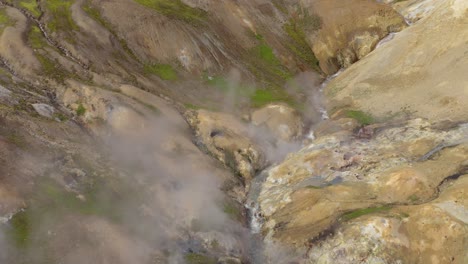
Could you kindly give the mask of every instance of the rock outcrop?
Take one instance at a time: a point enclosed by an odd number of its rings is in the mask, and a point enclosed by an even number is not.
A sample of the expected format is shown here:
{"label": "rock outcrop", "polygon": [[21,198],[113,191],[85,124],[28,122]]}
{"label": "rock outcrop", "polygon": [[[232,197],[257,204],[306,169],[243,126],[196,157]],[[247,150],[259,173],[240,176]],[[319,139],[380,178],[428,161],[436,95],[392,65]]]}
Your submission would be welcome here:
{"label": "rock outcrop", "polygon": [[205,110],[199,110],[195,111],[190,111],[185,114],[187,120],[194,131],[196,139],[203,148],[221,162],[235,171],[244,179],[246,186],[249,186],[252,178],[262,169],[267,165],[267,161],[262,149],[259,144],[249,137],[248,126],[233,116],[228,114],[207,111]]}
{"label": "rock outcrop", "polygon": [[303,134],[304,126],[300,113],[296,110],[286,105],[282,104],[271,104],[255,111],[251,115],[251,119],[252,123],[256,126],[264,126],[275,135],[278,139],[286,141],[290,141],[300,139]]}
{"label": "rock outcrop", "polygon": [[[313,263],[394,263],[399,261],[403,263],[465,263],[468,259],[466,252],[467,245],[466,240],[467,225],[466,210],[466,191],[468,180],[467,175],[462,175],[455,183],[451,183],[441,194],[438,198],[429,203],[420,205],[397,206],[376,215],[365,215],[350,221],[334,232],[334,236],[326,239],[310,250],[308,254]],[[373,248],[372,252],[364,249],[366,248]]]}
{"label": "rock outcrop", "polygon": [[395,36],[392,41],[392,45],[384,45],[370,54],[363,60],[353,65],[330,83],[325,92],[330,102],[328,106],[330,110],[345,107],[357,108],[376,117],[386,119],[397,116],[415,116],[427,118],[433,121],[449,120],[454,121],[466,120],[467,112],[464,102],[468,101],[468,79],[464,77],[468,67],[468,60],[465,59],[467,50],[468,29],[466,25],[468,18],[466,14],[468,8],[464,1],[454,1],[431,1],[432,11],[427,17]]}
{"label": "rock outcrop", "polygon": [[435,7],[443,2],[439,0],[431,1],[433,0],[409,0],[405,1],[386,1],[394,5],[392,6],[401,14],[402,14],[409,23],[415,23],[421,19],[431,14]]}
{"label": "rock outcrop", "polygon": [[310,43],[313,51],[320,63],[320,67],[326,74],[330,75],[338,71],[339,69],[348,67],[356,61],[361,59],[372,51],[380,40],[390,33],[399,31],[406,27],[405,19],[389,6],[373,1],[361,1],[319,0],[317,1],[304,1],[315,14],[319,16],[322,20],[320,29],[309,36]]}
{"label": "rock outcrop", "polygon": [[[408,262],[414,255],[409,256],[399,255],[394,252],[401,252],[399,246],[411,251],[410,243],[415,243],[418,239],[412,229],[410,238],[382,237],[387,233],[392,234],[393,230],[399,230],[399,225],[407,225],[398,220],[374,217],[369,222],[352,225],[345,224],[350,220],[366,214],[387,215],[397,210],[398,205],[421,208],[427,203],[434,204],[433,199],[439,196],[442,184],[451,179],[461,177],[467,170],[466,158],[468,154],[467,138],[468,128],[466,124],[449,131],[441,131],[431,128],[430,124],[422,120],[415,120],[393,127],[374,127],[375,133],[371,139],[361,139],[355,131],[343,130],[317,138],[314,142],[297,153],[291,155],[282,163],[269,169],[266,173],[266,177],[260,189],[257,201],[264,221],[263,230],[266,234],[267,239],[278,240],[304,248],[312,247],[310,255],[311,261],[321,263],[343,263],[352,262],[359,258],[379,259],[384,263],[391,263],[401,258]],[[365,250],[353,249],[352,243],[364,243],[363,248],[369,248],[374,241],[378,247],[393,241],[397,244],[381,251],[375,255],[365,255]],[[413,219],[417,221],[432,221],[431,213],[422,213]],[[320,244],[322,239],[331,245],[344,243],[334,251],[329,252],[325,244]],[[449,240],[453,242],[462,237],[465,227],[458,225],[461,229]],[[341,223],[346,231],[335,230]],[[354,240],[357,231],[363,234]],[[341,257],[338,252],[341,247],[344,252]],[[428,205],[431,209],[437,211],[436,206]],[[386,232],[379,226],[381,222],[385,228]],[[466,199],[466,192],[459,195]],[[458,198],[447,203],[456,203]],[[454,250],[458,253],[462,246]],[[447,221],[458,222],[452,219]],[[463,257],[457,253],[458,258]]]}

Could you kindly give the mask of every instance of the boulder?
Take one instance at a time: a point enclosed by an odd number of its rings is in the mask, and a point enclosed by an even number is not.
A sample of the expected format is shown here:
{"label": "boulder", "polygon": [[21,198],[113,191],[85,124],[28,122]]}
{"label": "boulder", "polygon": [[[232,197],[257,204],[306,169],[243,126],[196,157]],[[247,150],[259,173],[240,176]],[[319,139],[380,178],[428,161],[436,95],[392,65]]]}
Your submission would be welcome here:
{"label": "boulder", "polygon": [[37,103],[39,104],[32,104],[32,106],[38,114],[44,117],[51,118],[52,118],[55,112],[55,109],[51,106],[47,104]]}
{"label": "boulder", "polygon": [[[373,34],[368,31],[366,31],[359,34],[355,34],[350,42],[350,47],[358,60],[362,59],[363,58],[373,50],[381,39],[378,34]],[[395,29],[391,32],[396,31]]]}
{"label": "boulder", "polygon": [[294,109],[286,105],[282,104],[270,104],[255,111],[251,115],[251,120],[254,125],[259,126],[265,126],[270,131],[278,138],[285,141],[290,141],[298,139],[302,136],[303,132],[303,124],[302,119],[299,113]]}
{"label": "boulder", "polygon": [[254,142],[251,138],[247,137],[248,133],[248,128],[246,124],[229,114],[224,113],[212,112],[205,110],[199,110],[195,111],[188,111],[185,115],[188,122],[192,128],[199,144],[209,153],[224,164],[238,173],[244,180],[247,186],[256,173],[266,166],[266,158],[259,145]]}

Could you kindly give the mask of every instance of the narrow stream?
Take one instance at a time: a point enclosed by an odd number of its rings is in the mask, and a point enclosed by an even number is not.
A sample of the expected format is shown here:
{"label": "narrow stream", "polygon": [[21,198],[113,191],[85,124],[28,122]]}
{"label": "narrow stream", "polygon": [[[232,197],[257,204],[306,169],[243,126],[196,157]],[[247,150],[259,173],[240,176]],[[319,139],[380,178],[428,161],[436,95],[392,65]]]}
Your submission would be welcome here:
{"label": "narrow stream", "polygon": [[384,38],[376,45],[375,49],[377,49],[388,42],[392,40],[393,40],[393,39],[397,33],[391,33],[389,34]]}
{"label": "narrow stream", "polygon": [[[253,239],[252,243],[253,243],[252,247],[258,251],[251,254],[252,263],[263,263],[264,259],[263,260],[262,252],[258,252],[259,250],[263,250],[265,246],[261,233],[262,227],[264,223],[264,219],[262,215],[261,209],[258,203],[258,199],[262,189],[262,185],[267,178],[270,170],[275,164],[265,169],[261,172],[252,180],[250,189],[245,203],[245,207],[248,213],[249,227],[251,232],[254,237],[258,236],[258,239]],[[329,76],[321,83],[319,91],[321,98],[325,89],[330,82],[344,72],[344,67],[334,74]],[[323,99],[318,107],[322,121],[330,119],[329,113],[327,111]],[[377,44],[374,50],[393,40],[397,33],[390,33]],[[310,140],[314,140],[314,132],[312,129],[304,136]],[[409,21],[405,19],[409,27],[412,25]],[[318,181],[320,179],[312,179]],[[310,185],[312,184],[308,183],[306,184]]]}
{"label": "narrow stream", "polygon": [[[260,233],[263,224],[263,220],[260,208],[257,202],[258,198],[260,194],[262,185],[265,180],[268,176],[268,171],[273,165],[261,172],[252,180],[250,189],[248,194],[247,199],[245,206],[248,211],[249,219],[249,227],[252,233],[256,234]],[[319,91],[322,95],[326,87],[330,82],[341,74],[345,69],[341,69],[334,74],[329,76],[321,83]],[[327,120],[330,118],[325,106],[322,100],[318,108],[321,115],[321,121]],[[314,133],[312,129],[304,136],[312,141],[314,138]],[[304,147],[304,145],[301,146]]]}
{"label": "narrow stream", "polygon": [[[247,212],[248,219],[248,223],[252,238],[249,243],[252,250],[249,254],[249,258],[253,264],[262,263],[280,263],[275,260],[268,260],[263,251],[270,245],[265,244],[261,233],[264,220],[258,201],[262,188],[263,183],[267,179],[270,169],[276,164],[274,164],[259,173],[252,180],[249,192],[244,206]],[[320,86],[319,93],[322,94],[328,83],[341,74],[345,70],[341,68],[338,72],[325,79]],[[329,115],[322,101],[318,108],[322,121],[329,119]],[[303,136],[313,141],[314,134],[313,130],[311,130]],[[306,145],[302,145],[303,148]]]}
{"label": "narrow stream", "polygon": [[18,78],[19,78],[16,72],[13,67],[9,64],[7,60],[0,56],[0,67],[5,68],[9,73],[10,71],[10,74]]}
{"label": "narrow stream", "polygon": [[[323,97],[323,93],[325,89],[330,82],[341,74],[345,69],[341,68],[343,69],[338,70],[335,74],[328,76],[320,86],[319,93],[320,91],[321,97],[322,99]],[[327,120],[330,118],[328,113],[324,105],[323,101],[322,100],[320,107],[320,111],[322,119],[323,120]]]}

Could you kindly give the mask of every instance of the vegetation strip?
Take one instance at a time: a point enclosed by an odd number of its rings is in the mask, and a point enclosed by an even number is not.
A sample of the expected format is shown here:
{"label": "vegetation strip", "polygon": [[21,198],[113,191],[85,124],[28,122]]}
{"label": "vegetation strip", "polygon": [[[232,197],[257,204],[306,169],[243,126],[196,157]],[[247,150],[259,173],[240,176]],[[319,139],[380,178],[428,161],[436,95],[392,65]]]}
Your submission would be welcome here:
{"label": "vegetation strip", "polygon": [[[76,63],[85,70],[89,70],[89,65],[83,62],[75,56],[67,49],[63,46],[61,45],[50,37],[45,28],[44,24],[41,23],[38,18],[37,18],[27,10],[25,9],[15,7],[13,4],[9,3],[4,0],[0,0],[0,6],[2,5],[17,9],[18,10],[25,15],[25,16],[36,24],[40,30],[42,34],[49,44],[54,47],[62,53],[63,55],[71,60]],[[56,1],[58,0],[53,0]]]}
{"label": "vegetation strip", "polygon": [[392,206],[386,205],[384,206],[374,207],[358,209],[345,214],[340,218],[344,220],[344,221],[348,221],[359,217],[364,215],[381,212],[390,210],[391,208],[392,210]]}
{"label": "vegetation strip", "polygon": [[142,5],[152,9],[168,17],[186,22],[195,25],[199,25],[205,22],[207,18],[207,12],[201,9],[191,7],[186,4],[180,0],[134,0],[138,3]]}
{"label": "vegetation strip", "polygon": [[356,120],[362,125],[369,125],[373,123],[375,123],[375,119],[370,115],[362,111],[356,110],[349,110],[345,113],[347,117],[352,118]]}
{"label": "vegetation strip", "polygon": [[162,79],[164,80],[168,80],[172,81],[177,80],[178,77],[177,74],[170,64],[159,64],[155,64],[145,65],[144,69],[147,74],[152,74],[156,75]]}

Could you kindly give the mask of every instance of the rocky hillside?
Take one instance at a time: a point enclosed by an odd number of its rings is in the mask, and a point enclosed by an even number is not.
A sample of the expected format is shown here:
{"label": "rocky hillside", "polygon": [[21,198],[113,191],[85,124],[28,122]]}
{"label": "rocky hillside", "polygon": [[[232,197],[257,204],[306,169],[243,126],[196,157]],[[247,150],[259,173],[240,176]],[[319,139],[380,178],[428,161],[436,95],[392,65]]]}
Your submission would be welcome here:
{"label": "rocky hillside", "polygon": [[142,263],[442,263],[468,263],[468,212],[467,205],[468,115],[465,104],[468,100],[468,4],[463,0],[417,0],[395,1],[352,0],[245,0],[233,1],[199,0],[0,0],[0,263]]}
{"label": "rocky hillside", "polygon": [[[418,6],[423,11],[432,10],[411,27],[395,35],[389,44],[384,44],[377,50],[371,53],[366,59],[355,64],[332,82],[326,92],[331,101],[329,106],[330,110],[340,108],[346,105],[356,107],[381,118],[407,113],[413,116],[423,117],[435,122],[444,120],[465,121],[467,116],[465,104],[468,100],[467,86],[468,80],[460,77],[467,71],[467,57],[468,47],[466,42],[468,38],[467,17],[465,12],[467,4],[463,1],[423,1],[409,6],[408,9]],[[415,16],[412,12],[409,17]]]}

